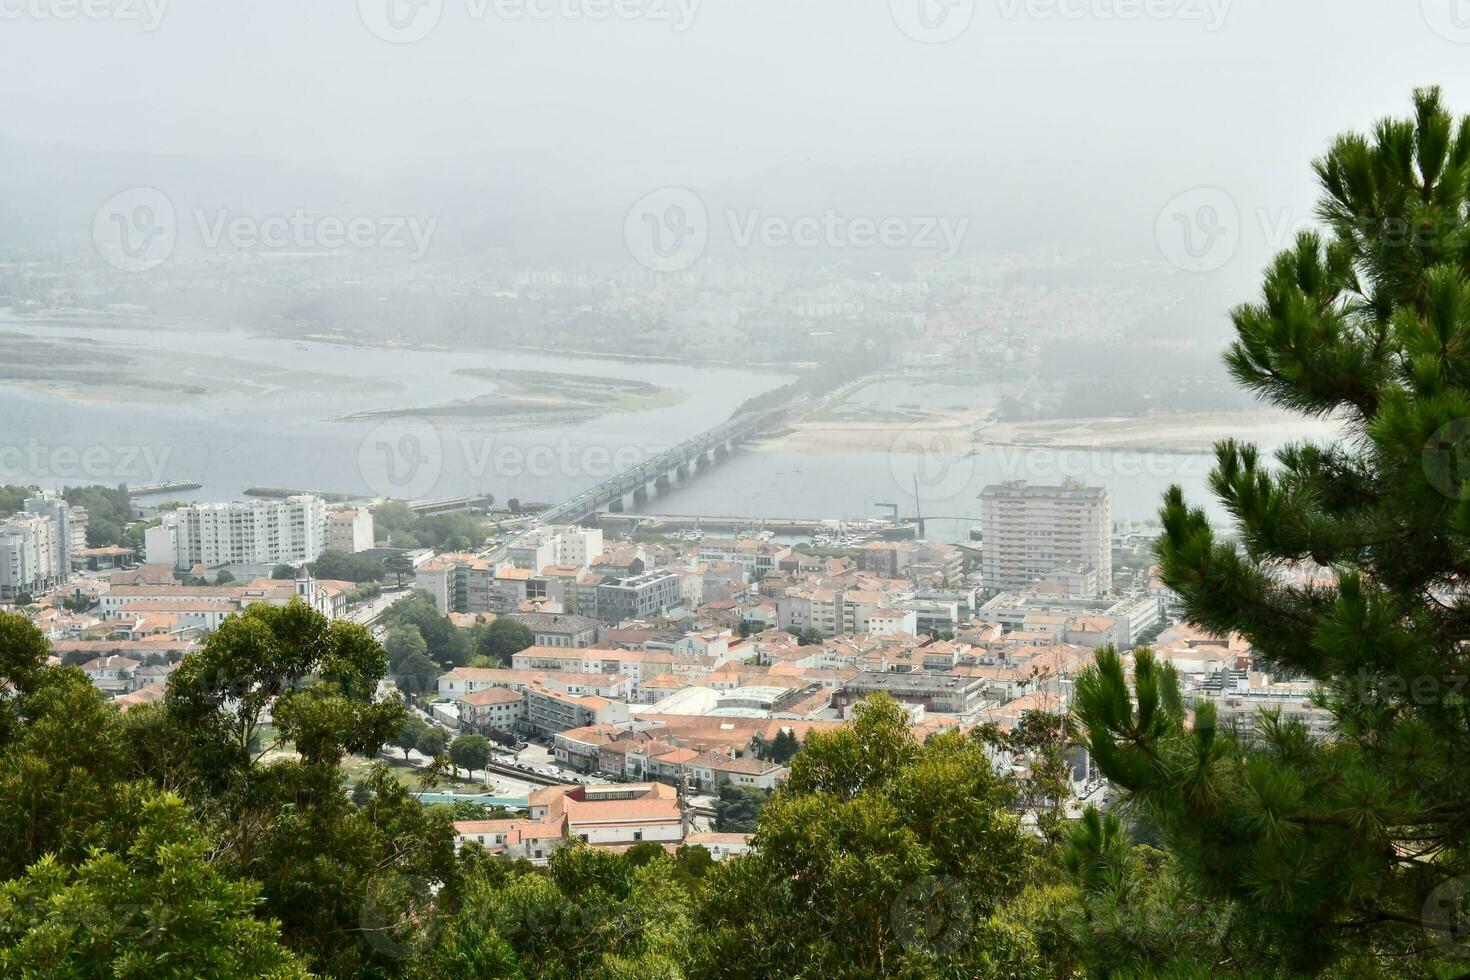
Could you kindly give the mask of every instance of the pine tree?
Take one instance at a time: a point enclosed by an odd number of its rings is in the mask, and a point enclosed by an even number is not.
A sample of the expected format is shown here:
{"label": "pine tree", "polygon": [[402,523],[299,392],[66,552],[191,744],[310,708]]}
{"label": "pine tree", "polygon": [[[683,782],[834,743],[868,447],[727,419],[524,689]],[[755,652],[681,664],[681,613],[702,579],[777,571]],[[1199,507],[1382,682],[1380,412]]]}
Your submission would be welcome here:
{"label": "pine tree", "polygon": [[[1121,659],[1108,653],[1078,682],[1078,708],[1102,772],[1126,790],[1130,804],[1157,824],[1193,888],[1232,908],[1233,928],[1255,935],[1261,957],[1295,973],[1366,962],[1391,975],[1427,974],[1437,959],[1470,952],[1455,942],[1469,924],[1453,907],[1470,888],[1470,649],[1470,356],[1470,118],[1455,122],[1435,88],[1415,92],[1413,118],[1381,121],[1370,135],[1343,135],[1314,167],[1322,188],[1321,233],[1305,233],[1269,267],[1261,300],[1232,311],[1237,337],[1226,358],[1234,378],[1276,405],[1342,424],[1338,442],[1287,446],[1270,462],[1251,445],[1221,443],[1210,485],[1237,527],[1238,544],[1222,540],[1176,486],[1166,494],[1158,552],[1164,581],[1181,596],[1189,620],[1219,634],[1241,633],[1271,670],[1316,681],[1334,729],[1326,739],[1313,738],[1301,722],[1269,717],[1248,737],[1224,731],[1208,703],[1196,706],[1191,723],[1172,670],[1140,652],[1130,693]],[[1329,571],[1330,586],[1294,584],[1281,570],[1313,561]]]}

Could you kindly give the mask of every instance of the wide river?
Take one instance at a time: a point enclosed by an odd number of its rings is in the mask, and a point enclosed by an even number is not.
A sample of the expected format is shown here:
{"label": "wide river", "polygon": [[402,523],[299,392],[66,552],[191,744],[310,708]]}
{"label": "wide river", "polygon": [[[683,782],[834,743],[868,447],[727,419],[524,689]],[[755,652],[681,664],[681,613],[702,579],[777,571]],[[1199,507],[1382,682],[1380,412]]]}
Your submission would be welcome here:
{"label": "wide river", "polygon": [[[203,488],[167,496],[203,500],[239,499],[247,486],[267,486],[428,499],[490,493],[498,500],[556,501],[595,484],[607,475],[727,419],[740,402],[790,380],[782,375],[745,370],[496,351],[449,352],[351,346],[158,326],[119,325],[95,318],[37,320],[0,316],[0,331],[124,351],[153,376],[216,389],[219,374],[231,375],[225,390],[167,400],[134,400],[101,388],[78,397],[0,384],[0,482],[37,483],[44,486],[194,481]],[[645,508],[653,513],[858,519],[886,515],[879,502],[897,503],[906,515],[923,512],[932,538],[962,541],[979,516],[976,496],[986,484],[1012,479],[1057,483],[1066,475],[1110,488],[1116,520],[1152,517],[1168,484],[1182,483],[1194,502],[1205,503],[1209,462],[1204,456],[989,448],[964,456],[938,446],[931,453],[745,451]],[[504,428],[477,421],[339,421],[345,414],[437,406],[491,392],[494,383],[455,372],[469,368],[541,371],[636,380],[676,390],[685,396],[672,407],[609,414],[593,421]]]}

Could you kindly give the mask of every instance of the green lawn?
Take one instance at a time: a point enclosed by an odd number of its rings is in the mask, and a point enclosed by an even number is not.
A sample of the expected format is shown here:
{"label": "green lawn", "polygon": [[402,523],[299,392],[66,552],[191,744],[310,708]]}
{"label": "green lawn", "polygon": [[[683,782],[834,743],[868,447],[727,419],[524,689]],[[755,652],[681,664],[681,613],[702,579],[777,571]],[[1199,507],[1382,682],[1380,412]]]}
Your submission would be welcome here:
{"label": "green lawn", "polygon": [[[420,779],[424,771],[402,760],[401,753],[398,759],[370,760],[361,756],[347,756],[342,765],[342,783],[349,786],[366,777],[370,766],[376,761],[385,762],[389,767],[391,775],[407,788],[416,791],[423,789]],[[444,778],[432,788],[437,790],[474,793],[483,792],[487,789],[483,784],[456,778]]]}

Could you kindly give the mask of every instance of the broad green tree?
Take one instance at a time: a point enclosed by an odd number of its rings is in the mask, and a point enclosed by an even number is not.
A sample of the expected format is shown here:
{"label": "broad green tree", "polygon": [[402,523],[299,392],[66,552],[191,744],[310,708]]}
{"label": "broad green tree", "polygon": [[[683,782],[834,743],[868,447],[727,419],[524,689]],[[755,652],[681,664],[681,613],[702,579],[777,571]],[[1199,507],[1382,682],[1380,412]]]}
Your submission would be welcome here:
{"label": "broad green tree", "polygon": [[759,814],[770,797],[770,791],[727,785],[722,786],[715,803],[715,830],[719,832],[750,833],[755,831]]}
{"label": "broad green tree", "polygon": [[450,740],[448,732],[437,726],[425,724],[417,743],[416,748],[419,752],[432,758],[444,755]]}
{"label": "broad green tree", "polygon": [[125,853],[97,850],[78,866],[70,867],[50,854],[38,860],[20,877],[0,884],[0,975],[20,977],[119,978],[216,978],[234,980],[306,978],[308,973],[294,955],[280,944],[278,924],[258,917],[259,885],[226,877],[208,860],[209,842],[177,796],[159,796],[144,804],[136,838]]}
{"label": "broad green tree", "polygon": [[295,599],[282,608],[259,603],[228,619],[206,639],[202,650],[186,656],[169,680],[165,702],[170,717],[185,728],[202,751],[216,754],[211,764],[250,765],[276,743],[252,750],[270,718],[282,741],[289,740],[307,763],[337,763],[345,752],[373,756],[403,721],[404,708],[399,700],[375,700],[376,687],[386,668],[385,652],[362,625],[343,621],[329,622],[320,614]]}
{"label": "broad green tree", "polygon": [[489,743],[483,736],[475,734],[457,736],[449,746],[450,759],[455,767],[465,769],[471,777],[474,770],[483,769],[490,759],[491,752]]}
{"label": "broad green tree", "polygon": [[389,744],[403,752],[404,758],[407,761],[409,751],[416,749],[424,734],[428,729],[429,725],[416,715],[411,714],[406,716],[403,723],[389,740]]}
{"label": "broad green tree", "polygon": [[488,624],[477,629],[476,649],[479,654],[490,658],[504,666],[510,666],[512,655],[529,647],[534,644],[534,635],[525,625],[509,618],[501,617]]}
{"label": "broad green tree", "polygon": [[399,661],[394,671],[395,681],[399,690],[407,696],[411,702],[416,703],[421,696],[435,689],[435,682],[441,672],[441,668],[424,654],[414,653]]}
{"label": "broad green tree", "polygon": [[852,724],[833,731],[812,733],[793,761],[790,777],[761,812],[750,855],[723,863],[708,876],[693,956],[696,972],[710,977],[781,976],[1040,976],[1038,954],[1025,929],[995,919],[999,905],[1020,893],[1034,868],[1034,848],[1013,811],[1014,791],[996,773],[980,742],[955,732],[940,734],[921,744],[914,739],[905,713],[893,700],[879,695],[855,706]]}
{"label": "broad green tree", "polygon": [[676,863],[663,851],[637,863],[613,852],[575,845],[555,851],[544,874],[511,867],[470,875],[460,906],[429,927],[433,940],[424,942],[410,972],[413,977],[436,978],[447,976],[575,980],[583,978],[677,980],[687,975],[685,964],[692,914],[687,891],[678,883]]}
{"label": "broad green tree", "polygon": [[413,562],[405,553],[395,553],[386,557],[383,561],[383,568],[385,572],[394,576],[396,585],[402,587],[404,578],[413,573]]}
{"label": "broad green tree", "polygon": [[[1436,957],[1459,951],[1467,920],[1453,912],[1470,864],[1470,705],[1463,679],[1470,674],[1470,607],[1464,600],[1470,573],[1470,146],[1470,121],[1453,119],[1435,88],[1415,92],[1413,115],[1339,138],[1317,165],[1322,231],[1303,233],[1267,270],[1261,298],[1232,312],[1237,337],[1226,358],[1234,378],[1274,405],[1339,424],[1341,439],[1289,445],[1269,459],[1253,446],[1230,441],[1219,444],[1210,486],[1234,524],[1235,541],[1225,540],[1176,486],[1165,497],[1158,553],[1163,580],[1180,595],[1187,619],[1220,635],[1239,633],[1279,675],[1315,680],[1332,727],[1326,738],[1316,737],[1299,721],[1265,715],[1256,730],[1238,734],[1220,723],[1212,704],[1184,705],[1173,670],[1140,652],[1130,690],[1123,662],[1111,653],[1077,683],[1079,711],[1101,770],[1126,791],[1129,806],[1158,825],[1176,864],[1199,895],[1231,905],[1233,927],[1251,936],[1262,957],[1293,971],[1316,974],[1369,955],[1387,975],[1430,973]],[[1298,580],[1280,573],[1302,563],[1326,573]]]}
{"label": "broad green tree", "polygon": [[235,874],[261,882],[266,912],[281,922],[283,939],[315,971],[344,976],[392,976],[401,957],[363,918],[370,911],[424,903],[423,896],[454,885],[453,831],[447,815],[427,810],[380,766],[371,769],[358,807],[343,789],[339,765],[348,754],[372,757],[402,726],[406,711],[398,698],[378,699],[375,691],[387,667],[384,651],[361,625],[329,621],[297,601],[283,607],[253,606],[208,637],[202,650],[187,656],[169,680],[163,723],[191,752],[196,805],[211,816],[218,859]]}
{"label": "broad green tree", "polygon": [[128,741],[118,715],[80,670],[74,667],[40,667],[32,671],[33,640],[41,636],[31,625],[14,623],[19,617],[0,615],[0,657],[7,661],[7,676],[20,692],[0,702],[0,719],[8,719],[7,731],[0,731],[0,878],[12,877],[48,853],[64,863],[79,863],[92,848],[122,849],[136,820],[141,788],[133,784]]}
{"label": "broad green tree", "polygon": [[385,634],[383,646],[388,658],[389,667],[395,670],[400,663],[413,656],[427,657],[428,653],[427,643],[418,628],[410,623],[400,623],[389,628]]}

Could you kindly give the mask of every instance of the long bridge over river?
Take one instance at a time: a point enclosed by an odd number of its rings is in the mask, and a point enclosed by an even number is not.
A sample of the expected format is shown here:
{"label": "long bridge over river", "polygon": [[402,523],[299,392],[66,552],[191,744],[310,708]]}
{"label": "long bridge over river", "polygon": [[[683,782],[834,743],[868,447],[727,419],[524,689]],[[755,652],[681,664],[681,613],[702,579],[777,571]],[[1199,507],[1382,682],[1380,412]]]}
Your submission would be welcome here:
{"label": "long bridge over river", "polygon": [[783,414],[782,409],[744,414],[712,428],[604,481],[596,486],[539,513],[535,517],[547,524],[577,523],[604,508],[614,512],[623,512],[626,497],[636,506],[646,503],[650,490],[662,492],[727,458],[740,442],[758,434]]}

